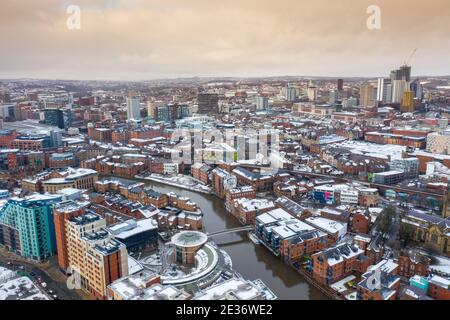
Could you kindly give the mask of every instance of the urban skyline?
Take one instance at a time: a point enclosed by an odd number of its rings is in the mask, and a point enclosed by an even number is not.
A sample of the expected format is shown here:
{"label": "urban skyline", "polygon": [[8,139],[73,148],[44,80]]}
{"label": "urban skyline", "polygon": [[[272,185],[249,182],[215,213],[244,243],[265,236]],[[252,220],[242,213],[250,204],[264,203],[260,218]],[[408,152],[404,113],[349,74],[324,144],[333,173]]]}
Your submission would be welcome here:
{"label": "urban skyline", "polygon": [[163,313],[207,318],[216,315],[279,315],[279,300],[380,300],[450,300],[450,56],[450,5],[448,1],[376,0],[306,1],[132,0],[52,0],[30,1],[0,2],[0,71],[0,300],[95,300],[113,310],[104,300],[145,301],[153,313],[153,300],[172,300]]}

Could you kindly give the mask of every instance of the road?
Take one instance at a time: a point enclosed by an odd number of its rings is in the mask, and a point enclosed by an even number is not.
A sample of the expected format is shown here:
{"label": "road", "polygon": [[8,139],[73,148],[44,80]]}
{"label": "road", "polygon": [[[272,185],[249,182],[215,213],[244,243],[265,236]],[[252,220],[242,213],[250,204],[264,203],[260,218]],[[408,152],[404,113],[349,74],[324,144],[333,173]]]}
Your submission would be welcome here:
{"label": "road", "polygon": [[[89,297],[80,290],[72,290],[67,287],[65,275],[59,270],[57,263],[56,256],[50,258],[49,262],[43,263],[37,263],[25,260],[3,249],[0,249],[0,266],[2,266],[15,271],[20,271],[26,274],[42,289],[50,296],[54,299],[53,295],[56,295],[56,299],[65,300],[83,300]],[[46,283],[46,287],[44,289],[41,284],[42,282]],[[37,281],[40,277],[41,281]]]}
{"label": "road", "polygon": [[[438,192],[422,190],[415,188],[410,188],[402,186],[396,185],[389,185],[372,183],[358,180],[352,177],[329,175],[331,174],[324,174],[312,172],[294,170],[280,169],[279,172],[287,172],[296,175],[319,178],[330,179],[342,181],[350,183],[358,183],[370,187],[380,189],[390,189],[394,190],[398,192],[404,192],[410,194],[418,194],[426,196],[431,196],[443,199],[446,197],[446,193],[442,193]],[[264,169],[264,167],[253,165],[240,165],[243,167],[253,169]]]}

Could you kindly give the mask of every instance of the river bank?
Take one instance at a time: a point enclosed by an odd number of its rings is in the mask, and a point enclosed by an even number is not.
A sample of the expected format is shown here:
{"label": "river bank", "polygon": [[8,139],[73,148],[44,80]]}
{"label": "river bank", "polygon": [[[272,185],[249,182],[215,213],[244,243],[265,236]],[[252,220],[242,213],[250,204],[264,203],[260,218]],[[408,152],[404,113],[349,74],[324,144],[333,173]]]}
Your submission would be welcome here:
{"label": "river bank", "polygon": [[213,194],[210,188],[199,183],[195,183],[196,181],[192,178],[188,176],[183,176],[165,177],[160,175],[152,174],[148,176],[135,175],[135,179],[140,179],[144,180],[151,181],[167,185],[183,189],[188,190],[206,194]]}
{"label": "river bank", "polygon": [[[250,239],[248,233],[225,234],[218,236],[214,240],[217,245],[228,253],[233,262],[233,268],[245,277],[252,280],[260,279],[274,292],[278,299],[287,300],[325,300],[330,298],[311,284],[295,269],[287,265],[280,259],[276,257],[262,245],[255,245]],[[225,210],[224,201],[213,195],[195,192],[191,190],[184,189],[177,186],[171,186],[157,182],[141,179],[133,179],[133,181],[144,182],[147,186],[151,187],[156,191],[164,193],[175,192],[180,195],[188,197],[198,205],[204,214],[204,225],[206,231],[212,233],[217,231],[239,227],[241,226],[239,222]],[[128,179],[116,178],[120,180],[131,181]]]}

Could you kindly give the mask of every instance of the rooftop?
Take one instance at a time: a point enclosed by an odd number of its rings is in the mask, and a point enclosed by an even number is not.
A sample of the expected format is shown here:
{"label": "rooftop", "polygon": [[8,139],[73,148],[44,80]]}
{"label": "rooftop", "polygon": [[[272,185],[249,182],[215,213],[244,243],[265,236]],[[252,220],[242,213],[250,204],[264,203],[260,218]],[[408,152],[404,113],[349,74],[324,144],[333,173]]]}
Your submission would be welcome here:
{"label": "rooftop", "polygon": [[171,242],[175,245],[177,246],[188,247],[195,247],[200,246],[206,243],[207,241],[207,235],[204,233],[196,231],[183,231],[176,234],[171,238]]}

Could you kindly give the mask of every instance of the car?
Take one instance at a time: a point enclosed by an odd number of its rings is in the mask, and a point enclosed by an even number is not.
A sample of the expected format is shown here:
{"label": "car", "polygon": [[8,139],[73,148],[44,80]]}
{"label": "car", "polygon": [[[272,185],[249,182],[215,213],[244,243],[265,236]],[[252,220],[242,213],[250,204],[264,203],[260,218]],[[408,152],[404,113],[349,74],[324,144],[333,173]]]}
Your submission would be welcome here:
{"label": "car", "polygon": [[7,264],[9,267],[11,264],[11,262],[8,261]]}
{"label": "car", "polygon": [[59,300],[58,296],[56,295],[52,295],[53,299],[55,300]]}
{"label": "car", "polygon": [[43,280],[41,276],[39,276],[38,275],[37,280],[39,283],[43,282]]}
{"label": "car", "polygon": [[44,282],[42,282],[41,285],[44,289],[45,288],[47,287],[47,284]]}
{"label": "car", "polygon": [[32,272],[29,274],[33,277],[37,275],[33,272]]}
{"label": "car", "polygon": [[48,293],[50,294],[54,294],[54,291],[53,290],[49,290]]}
{"label": "car", "polygon": [[24,270],[26,268],[22,265],[20,265],[17,267],[21,270]]}

